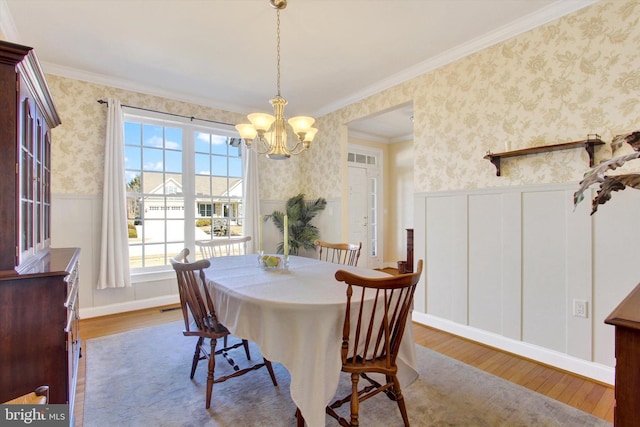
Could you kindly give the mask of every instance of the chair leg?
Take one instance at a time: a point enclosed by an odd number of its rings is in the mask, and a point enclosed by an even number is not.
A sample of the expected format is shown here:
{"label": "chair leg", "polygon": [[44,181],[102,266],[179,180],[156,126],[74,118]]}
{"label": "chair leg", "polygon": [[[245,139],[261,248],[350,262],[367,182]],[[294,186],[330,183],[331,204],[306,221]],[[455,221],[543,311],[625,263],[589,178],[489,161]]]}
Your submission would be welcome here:
{"label": "chair leg", "polygon": [[209,356],[208,371],[207,380],[206,403],[206,409],[209,409],[211,401],[212,395],[212,389],[214,381],[215,359],[215,354],[216,340],[211,338],[211,351]]}
{"label": "chair leg", "polygon": [[278,386],[275,375],[272,365],[272,364],[270,361],[263,357],[264,362],[267,369],[272,380],[274,386]]}
{"label": "chair leg", "polygon": [[[242,341],[245,351],[247,358],[247,360],[251,360],[250,354],[248,341],[243,339]],[[226,337],[225,338],[226,340]]]}
{"label": "chair leg", "polygon": [[398,406],[400,410],[405,427],[409,427],[409,422],[406,408],[403,396],[397,376],[393,377],[394,388],[394,392]]}
{"label": "chair leg", "polygon": [[351,400],[350,407],[351,411],[350,424],[352,426],[359,426],[358,416],[359,408],[359,401],[358,388],[359,374],[355,373],[351,373],[352,387]]}
{"label": "chair leg", "polygon": [[196,368],[200,358],[200,347],[205,339],[202,337],[200,337],[197,342],[195,347],[195,351],[192,363],[190,378],[193,379],[195,374]]}
{"label": "chair leg", "polygon": [[299,427],[304,427],[305,423],[305,421],[303,417],[299,408],[296,408],[296,426]]}

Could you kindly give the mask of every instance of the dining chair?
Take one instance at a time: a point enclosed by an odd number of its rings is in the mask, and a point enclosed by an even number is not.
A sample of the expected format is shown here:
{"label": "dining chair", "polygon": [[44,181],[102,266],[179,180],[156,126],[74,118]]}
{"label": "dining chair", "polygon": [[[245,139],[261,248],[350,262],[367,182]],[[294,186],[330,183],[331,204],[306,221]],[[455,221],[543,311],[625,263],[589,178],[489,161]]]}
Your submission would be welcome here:
{"label": "dining chair", "polygon": [[33,391],[26,394],[13,399],[2,403],[3,404],[31,405],[40,404],[47,404],[49,395],[49,386],[39,386]]}
{"label": "dining chair", "polygon": [[315,240],[314,245],[319,248],[319,259],[330,262],[340,264],[352,266],[356,266],[359,258],[362,245],[362,243],[357,244],[343,243],[331,243],[319,240]]}
{"label": "dining chair", "polygon": [[220,238],[208,240],[199,240],[195,242],[200,251],[202,258],[205,259],[222,256],[239,255],[245,255],[247,252],[247,242],[251,241],[251,236],[241,236],[243,237]]}
{"label": "dining chair", "polygon": [[[342,372],[351,373],[352,390],[349,395],[327,406],[326,413],[338,420],[340,426],[351,426],[358,425],[359,403],[381,392],[397,403],[405,426],[409,426],[408,416],[398,377],[396,360],[409,315],[412,310],[414,293],[422,272],[423,261],[419,259],[416,272],[381,278],[367,278],[339,269],[335,274],[336,279],[347,284],[347,298],[341,351],[342,365]],[[350,401],[350,422],[342,417],[333,410]],[[372,373],[382,374],[386,380],[379,382],[368,375]],[[373,298],[374,303],[371,311],[364,309],[366,300]],[[368,385],[359,390],[359,378],[366,380]]]}
{"label": "dining chair", "polygon": [[[193,379],[198,362],[204,359],[208,359],[208,367],[206,401],[206,409],[210,408],[213,384],[242,375],[265,366],[275,387],[277,385],[276,378],[270,361],[263,358],[263,363],[257,364],[241,369],[227,353],[243,345],[248,360],[251,359],[247,339],[227,346],[227,337],[232,334],[223,324],[218,321],[214,304],[205,281],[204,270],[210,266],[209,260],[205,259],[190,263],[187,259],[189,251],[186,247],[175,257],[170,260],[173,268],[176,272],[181,306],[185,323],[184,336],[198,336],[191,368],[190,378]],[[231,374],[214,378],[215,360],[216,355],[222,355],[233,368],[233,373]],[[217,339],[224,338],[224,344],[221,349],[216,350]],[[211,341],[208,349],[205,343],[205,338]]]}

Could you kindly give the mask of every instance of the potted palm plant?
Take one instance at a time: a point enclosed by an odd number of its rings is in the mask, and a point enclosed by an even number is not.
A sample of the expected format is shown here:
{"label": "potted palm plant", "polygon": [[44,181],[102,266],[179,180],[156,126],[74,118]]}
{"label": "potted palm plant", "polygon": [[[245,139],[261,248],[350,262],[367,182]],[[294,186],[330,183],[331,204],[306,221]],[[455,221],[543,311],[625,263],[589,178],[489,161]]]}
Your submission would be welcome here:
{"label": "potted palm plant", "polygon": [[[311,220],[326,207],[327,201],[323,198],[319,198],[307,201],[304,194],[301,193],[291,198],[286,202],[285,212],[275,211],[270,214],[265,216],[265,221],[271,219],[280,232],[284,235],[284,215],[286,214],[288,218],[288,230],[289,250],[292,255],[298,255],[300,249],[309,250],[315,250],[314,242],[319,236],[319,232],[318,228],[311,224]],[[277,252],[281,254],[284,250],[284,242],[280,242],[277,247]]]}

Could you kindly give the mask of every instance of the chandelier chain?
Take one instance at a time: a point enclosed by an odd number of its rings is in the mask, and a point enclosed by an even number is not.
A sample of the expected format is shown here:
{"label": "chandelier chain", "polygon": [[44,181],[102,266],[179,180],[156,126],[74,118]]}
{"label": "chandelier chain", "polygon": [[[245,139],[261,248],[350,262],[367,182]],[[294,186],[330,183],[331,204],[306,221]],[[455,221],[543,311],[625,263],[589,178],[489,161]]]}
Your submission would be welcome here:
{"label": "chandelier chain", "polygon": [[277,96],[279,97],[281,96],[280,77],[281,76],[280,71],[280,15],[280,9],[277,9]]}
{"label": "chandelier chain", "polygon": [[288,122],[293,132],[292,136],[296,137],[293,144],[288,143],[286,121],[284,114],[284,109],[288,102],[281,95],[281,56],[280,11],[286,7],[288,0],[268,0],[272,7],[276,9],[277,14],[276,40],[277,44],[276,48],[277,58],[276,64],[277,68],[277,95],[268,101],[273,107],[274,115],[259,113],[252,113],[247,116],[251,124],[242,123],[235,126],[247,147],[251,147],[254,140],[257,140],[256,151],[260,154],[266,154],[267,158],[280,160],[289,158],[300,153],[309,148],[312,141],[319,129],[312,127],[315,119],[311,117],[299,116],[290,118]]}

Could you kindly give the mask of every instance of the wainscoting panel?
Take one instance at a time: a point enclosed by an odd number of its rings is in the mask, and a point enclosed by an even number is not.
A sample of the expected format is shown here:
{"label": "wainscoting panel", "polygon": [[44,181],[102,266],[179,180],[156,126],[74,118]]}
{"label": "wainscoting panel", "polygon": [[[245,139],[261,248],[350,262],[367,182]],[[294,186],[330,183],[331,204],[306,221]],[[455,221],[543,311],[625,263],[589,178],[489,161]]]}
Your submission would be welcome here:
{"label": "wainscoting panel", "polygon": [[77,247],[81,249],[79,261],[79,304],[81,308],[93,306],[93,293],[97,282],[99,249],[100,229],[99,225],[101,200],[96,196],[70,195],[54,195],[52,197],[51,228],[52,237],[51,242],[52,247]]}
{"label": "wainscoting panel", "polygon": [[566,352],[566,323],[567,317],[566,300],[567,294],[566,283],[567,273],[566,266],[567,240],[565,214],[564,191],[537,191],[523,193],[523,242],[522,247],[523,277],[522,281],[523,295],[522,301],[523,341],[561,352]]}
{"label": "wainscoting panel", "polygon": [[435,197],[427,199],[426,208],[426,249],[427,257],[426,281],[428,285],[426,301],[427,312],[455,322],[467,324],[468,316],[467,300],[468,296],[467,277],[467,195],[453,195],[446,197]]}
{"label": "wainscoting panel", "polygon": [[[605,318],[640,280],[637,258],[640,251],[640,231],[636,221],[640,214],[640,196],[632,190],[614,194],[614,201],[602,207],[596,215],[590,216],[590,202],[588,198],[574,211],[572,197],[578,184],[569,183],[416,194],[415,207],[415,257],[425,257],[426,269],[423,286],[417,291],[414,318],[455,333],[606,382],[612,382],[614,362],[613,328],[604,324]],[[586,304],[586,317],[574,314],[575,302]]]}
{"label": "wainscoting panel", "polygon": [[[614,192],[611,200],[604,205],[600,206],[593,216],[593,276],[594,284],[593,293],[592,320],[594,324],[594,360],[613,366],[615,362],[613,352],[614,340],[613,327],[602,322],[621,301],[640,281],[640,228],[638,219],[640,218],[640,192],[633,189],[627,189],[621,192]],[[582,203],[588,204],[588,200]]]}
{"label": "wainscoting panel", "polygon": [[496,333],[503,334],[502,316],[504,303],[503,289],[510,284],[502,282],[502,257],[503,253],[502,214],[502,196],[498,194],[469,195],[469,234],[468,238],[469,254],[469,325],[478,328]]}

